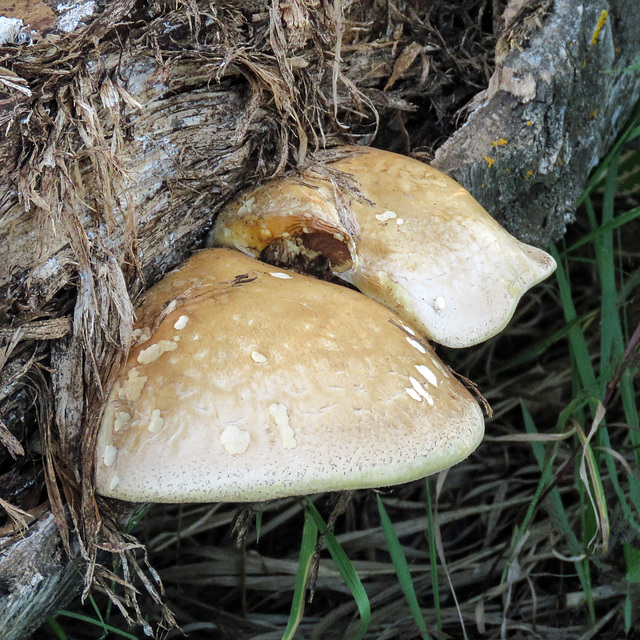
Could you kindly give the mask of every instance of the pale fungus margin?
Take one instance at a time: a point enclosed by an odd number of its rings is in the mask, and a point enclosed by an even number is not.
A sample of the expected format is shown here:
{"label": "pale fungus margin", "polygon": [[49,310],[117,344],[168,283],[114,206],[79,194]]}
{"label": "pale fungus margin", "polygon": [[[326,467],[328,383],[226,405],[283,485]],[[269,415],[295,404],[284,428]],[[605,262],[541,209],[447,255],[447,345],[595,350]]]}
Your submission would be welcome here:
{"label": "pale fungus margin", "polygon": [[[279,178],[247,191],[221,211],[209,238],[209,245],[228,247],[281,266],[306,264],[311,273],[317,268],[321,257],[336,276],[397,312],[430,339],[451,347],[465,347],[480,343],[504,329],[523,294],[555,271],[555,260],[545,252],[518,241],[505,230],[457,182],[424,163],[397,154],[366,147],[346,147],[346,155],[329,166],[353,177],[363,198],[354,196],[339,211],[336,203],[345,199],[344,193],[338,198],[331,183],[313,174],[304,174],[302,178]],[[243,204],[251,198],[250,211]]]}
{"label": "pale fungus margin", "polygon": [[[153,327],[146,342],[133,346],[126,363],[107,400],[97,439],[96,486],[99,495],[130,501],[176,502],[259,501],[294,495],[401,484],[447,468],[468,456],[482,440],[484,425],[482,411],[474,398],[437,358],[414,327],[402,322],[394,312],[358,292],[296,273],[274,272],[273,268],[235,251],[216,249],[199,252],[147,292],[143,305],[138,311],[138,327]],[[180,330],[181,340],[174,343],[175,332]]]}

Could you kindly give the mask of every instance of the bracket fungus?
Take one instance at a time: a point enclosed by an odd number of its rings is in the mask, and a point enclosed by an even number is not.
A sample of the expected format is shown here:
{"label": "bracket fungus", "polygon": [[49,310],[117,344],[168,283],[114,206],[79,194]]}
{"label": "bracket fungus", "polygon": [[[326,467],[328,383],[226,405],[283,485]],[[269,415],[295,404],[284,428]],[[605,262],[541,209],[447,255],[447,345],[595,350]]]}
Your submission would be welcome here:
{"label": "bracket fungus", "polygon": [[407,482],[449,467],[469,455],[483,438],[483,417],[479,404],[411,328],[390,310],[355,291],[264,264],[238,252],[212,248],[197,254],[149,290],[138,316],[135,343],[106,403],[97,440],[96,483],[99,494],[127,501],[185,502],[190,501],[257,501],[315,492],[385,486]]}
{"label": "bracket fungus", "polygon": [[328,165],[333,170],[352,175],[360,192],[349,195],[350,202],[343,203],[344,194],[338,194],[332,181],[309,171],[299,178],[280,178],[243,193],[221,211],[208,243],[228,247],[286,266],[301,261],[310,263],[324,257],[333,273],[366,294],[393,309],[432,340],[454,348],[474,345],[499,333],[509,321],[522,294],[555,271],[553,257],[512,237],[454,180],[422,162],[374,148],[353,147],[345,149],[346,156]]}

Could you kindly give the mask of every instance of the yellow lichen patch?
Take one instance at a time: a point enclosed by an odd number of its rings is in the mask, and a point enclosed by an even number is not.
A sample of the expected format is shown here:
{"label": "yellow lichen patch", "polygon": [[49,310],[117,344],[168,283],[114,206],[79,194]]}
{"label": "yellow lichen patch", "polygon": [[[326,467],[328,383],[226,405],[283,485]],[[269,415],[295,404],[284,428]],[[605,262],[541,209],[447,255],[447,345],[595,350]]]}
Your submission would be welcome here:
{"label": "yellow lichen patch", "polygon": [[594,31],[590,42],[590,46],[597,45],[601,31],[606,24],[608,20],[608,13],[606,10],[602,10],[599,17],[596,27]]}
{"label": "yellow lichen patch", "polygon": [[491,146],[494,147],[504,146],[508,144],[507,140],[503,138],[498,138],[500,139],[494,140],[491,144]]}
{"label": "yellow lichen patch", "polygon": [[495,162],[495,160],[485,155],[482,156],[482,158],[487,162],[489,169]]}
{"label": "yellow lichen patch", "polygon": [[524,178],[528,180],[528,179],[532,177],[533,173],[533,170],[529,170],[525,173]]}

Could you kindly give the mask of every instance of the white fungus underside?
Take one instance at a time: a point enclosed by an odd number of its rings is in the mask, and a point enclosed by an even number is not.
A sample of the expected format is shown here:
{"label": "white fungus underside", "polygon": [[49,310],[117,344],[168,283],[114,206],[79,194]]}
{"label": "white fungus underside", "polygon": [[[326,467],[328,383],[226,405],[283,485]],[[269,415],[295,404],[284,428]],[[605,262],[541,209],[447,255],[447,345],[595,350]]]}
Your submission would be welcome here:
{"label": "white fungus underside", "polygon": [[[352,267],[336,274],[368,295],[393,309],[420,329],[430,339],[451,347],[472,346],[498,333],[508,324],[523,293],[553,273],[556,262],[545,252],[521,243],[509,234],[456,182],[426,164],[395,154],[372,148],[331,165],[355,176],[360,190],[370,202],[352,200],[351,206],[358,228],[352,247]],[[285,216],[298,221],[306,216],[323,222],[348,236],[340,221],[332,191],[290,184],[284,179],[259,187],[250,218],[233,204],[222,212],[210,241],[256,254],[261,250],[260,235],[247,230],[252,223],[268,226],[270,219],[282,220]],[[223,227],[230,230],[228,234],[218,232]]]}
{"label": "white fungus underside", "polygon": [[[188,301],[166,317],[150,341],[132,351],[128,365],[136,374],[123,373],[123,380],[147,378],[136,401],[128,401],[115,386],[107,405],[98,439],[97,488],[101,494],[125,500],[169,502],[194,501],[252,501],[327,491],[382,486],[406,482],[451,466],[471,453],[483,436],[482,412],[473,398],[417,340],[409,337],[395,314],[358,293],[295,274],[290,279],[272,278],[274,270],[237,253],[220,250],[199,253],[169,282],[164,282],[147,296],[149,310],[140,312],[140,325],[152,326],[153,311],[203,278],[198,304]],[[136,360],[139,352],[155,341],[172,340],[179,317],[188,316],[177,348],[143,365]],[[124,411],[132,416],[126,429],[114,430],[115,422]],[[229,285],[239,273],[257,280],[238,286]],[[255,353],[265,356],[256,362]]]}

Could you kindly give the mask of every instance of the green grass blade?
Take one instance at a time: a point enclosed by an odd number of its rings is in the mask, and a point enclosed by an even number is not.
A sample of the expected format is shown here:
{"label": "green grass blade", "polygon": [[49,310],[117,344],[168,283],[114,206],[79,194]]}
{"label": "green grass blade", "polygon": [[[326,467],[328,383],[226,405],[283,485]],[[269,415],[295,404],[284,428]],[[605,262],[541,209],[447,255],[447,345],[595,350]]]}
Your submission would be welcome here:
{"label": "green grass blade", "polygon": [[427,518],[428,526],[427,539],[431,571],[431,578],[434,608],[436,619],[436,624],[438,631],[442,631],[442,617],[439,596],[438,565],[438,561],[437,542],[435,536],[435,522],[429,478],[425,478],[427,505]]}
{"label": "green grass blade", "polygon": [[[614,351],[619,351],[614,355],[622,355],[622,343],[617,339],[622,337],[618,311],[616,305],[616,283],[614,257],[613,232],[609,230],[600,234],[594,241],[595,248],[601,286],[601,349],[600,360],[601,376],[603,370],[610,366]],[[602,224],[611,223],[614,219],[614,205],[618,182],[618,176],[619,156],[614,156],[611,162],[610,169],[606,176],[602,212]],[[591,209],[591,202],[588,198],[585,203]],[[600,382],[604,387],[605,381]]]}
{"label": "green grass blade", "polygon": [[359,640],[364,637],[369,626],[371,615],[371,609],[369,599],[358,575],[353,565],[335,537],[328,529],[322,517],[313,504],[306,497],[303,501],[305,508],[311,515],[320,533],[324,537],[327,548],[338,570],[351,592],[359,612],[360,622],[354,633],[349,636],[347,640]]}
{"label": "green grass blade", "polygon": [[[542,495],[553,479],[553,463],[556,456],[552,456],[545,461],[544,443],[532,441],[531,444],[534,455],[541,470],[541,474],[539,482],[528,509],[523,520],[517,530],[512,544],[512,548],[516,548],[520,540],[530,526]],[[521,406],[526,432],[532,434],[537,434],[538,432],[531,415],[526,407],[523,403]]]}
{"label": "green grass blade", "polygon": [[629,582],[640,583],[640,549],[633,547],[624,541],[623,548],[627,571],[626,578]]}
{"label": "green grass blade", "polygon": [[56,614],[56,616],[62,616],[81,621],[91,625],[98,626],[115,635],[130,640],[138,640],[138,637],[121,630],[111,625],[105,624],[89,616],[64,610],[59,610]]}
{"label": "green grass blade", "polygon": [[69,640],[67,636],[59,622],[58,622],[54,616],[49,616],[46,620],[47,624],[55,635],[59,640]]}
{"label": "green grass blade", "polygon": [[604,71],[604,73],[611,74],[615,74],[628,72],[635,71],[640,71],[640,59],[629,66],[623,68],[617,69],[611,69]]}
{"label": "green grass blade", "polygon": [[562,252],[563,256],[574,251],[579,248],[598,239],[602,235],[624,226],[629,223],[640,217],[640,207],[635,207],[599,226],[584,236]]}
{"label": "green grass blade", "polygon": [[260,538],[261,529],[263,512],[259,510],[256,514],[256,520],[255,524],[256,534],[256,543],[258,543]]}
{"label": "green grass blade", "polygon": [[629,141],[640,135],[640,128],[638,125],[640,122],[640,104],[638,104],[634,110],[624,130],[609,153],[604,158],[594,173],[590,181],[582,195],[577,201],[576,206],[580,206],[585,200],[601,182],[606,173],[613,158],[617,156],[625,144]]}
{"label": "green grass blade", "polygon": [[[581,326],[574,324],[568,334],[571,352],[575,362],[581,385],[586,390],[595,388],[596,378],[586,340]],[[557,263],[556,276],[565,319],[568,324],[574,323],[577,317],[575,307],[572,299],[571,288],[563,263],[556,248],[552,246],[549,250]]]}
{"label": "green grass blade", "polygon": [[131,532],[137,525],[149,512],[153,508],[154,504],[150,503],[145,505],[134,513],[134,514],[131,518],[127,523],[125,527],[125,532]]}
{"label": "green grass blade", "polygon": [[389,517],[379,494],[377,496],[378,508],[381,520],[381,524],[387,545],[399,582],[415,623],[424,638],[428,638],[426,624],[422,614],[415,590],[410,570],[404,553],[392,523]]}
{"label": "green grass blade", "polygon": [[[541,471],[540,481],[524,519],[516,531],[511,544],[512,551],[518,548],[519,541],[525,535],[531,524],[540,500],[543,498],[545,490],[550,486],[553,479],[553,463],[556,456],[545,457],[544,444],[540,442],[531,442],[533,452]],[[580,556],[585,552],[574,532],[569,518],[564,507],[560,493],[556,486],[549,490],[544,502],[545,508],[556,528],[566,540],[571,556]],[[586,594],[589,611],[593,621],[595,617],[589,571],[588,560],[574,562],[574,566],[582,587]],[[537,434],[538,430],[531,415],[523,403],[522,409],[525,428],[528,433]],[[503,581],[507,578],[507,567],[503,573]]]}
{"label": "green grass blade", "polygon": [[576,318],[571,322],[567,322],[564,326],[545,338],[538,341],[520,355],[512,357],[504,366],[492,368],[491,373],[494,376],[500,376],[511,370],[520,368],[525,364],[532,361],[537,362],[544,353],[554,344],[568,337],[570,331],[575,327],[592,322],[597,316],[597,312],[591,311]]}
{"label": "green grass blade", "polygon": [[292,604],[287,626],[283,635],[283,640],[290,640],[294,635],[301,621],[304,611],[306,588],[312,561],[316,546],[318,529],[310,512],[305,509],[305,519],[302,537],[298,567]]}
{"label": "green grass blade", "polygon": [[635,617],[637,617],[638,606],[638,602],[640,594],[637,585],[640,584],[640,550],[623,541],[623,549],[627,571],[626,575],[627,585],[627,594],[624,605],[624,618],[625,630],[628,634],[632,629]]}
{"label": "green grass blade", "polygon": [[[107,625],[105,619],[102,615],[97,604],[92,596],[90,596],[89,599],[93,609],[95,611],[97,618],[95,619],[99,622],[103,629],[103,638],[107,636],[108,632]],[[108,608],[109,616],[111,612],[111,608]],[[109,599],[109,605],[112,605],[111,599]]]}

